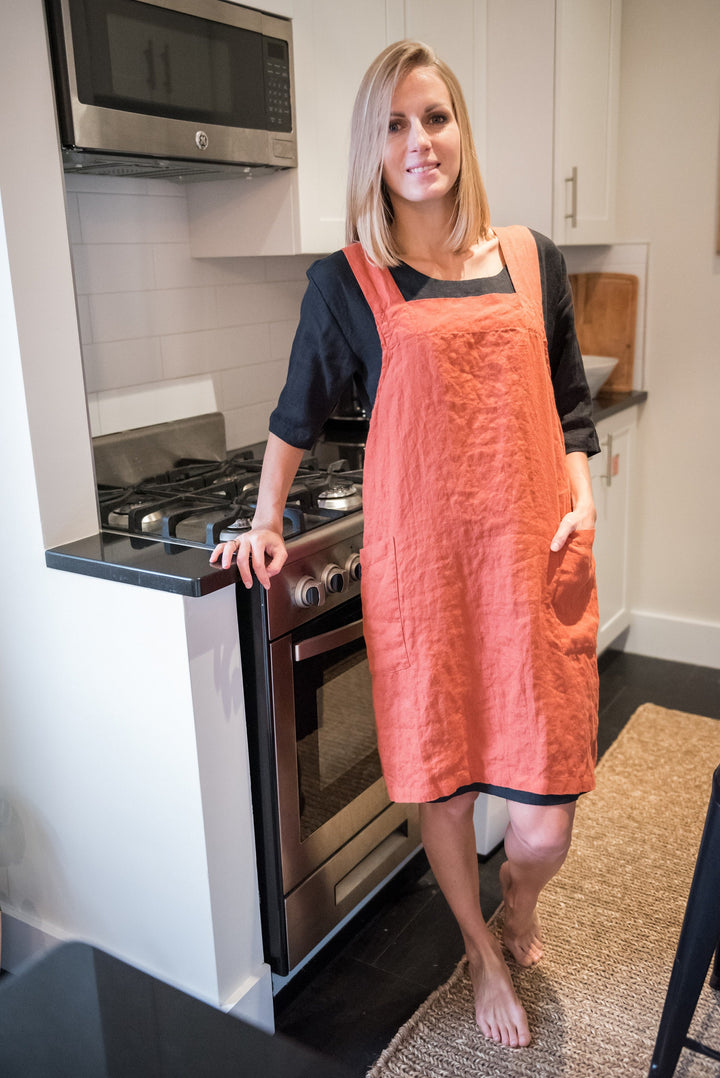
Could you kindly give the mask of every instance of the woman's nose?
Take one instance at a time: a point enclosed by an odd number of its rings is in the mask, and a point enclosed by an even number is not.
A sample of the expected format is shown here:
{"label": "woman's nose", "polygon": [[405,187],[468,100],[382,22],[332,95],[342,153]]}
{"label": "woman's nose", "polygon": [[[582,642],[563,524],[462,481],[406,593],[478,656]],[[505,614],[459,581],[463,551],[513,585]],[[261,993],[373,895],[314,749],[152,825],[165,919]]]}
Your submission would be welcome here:
{"label": "woman's nose", "polygon": [[431,144],[429,136],[421,120],[417,119],[410,124],[409,129],[408,144],[411,149],[425,149]]}

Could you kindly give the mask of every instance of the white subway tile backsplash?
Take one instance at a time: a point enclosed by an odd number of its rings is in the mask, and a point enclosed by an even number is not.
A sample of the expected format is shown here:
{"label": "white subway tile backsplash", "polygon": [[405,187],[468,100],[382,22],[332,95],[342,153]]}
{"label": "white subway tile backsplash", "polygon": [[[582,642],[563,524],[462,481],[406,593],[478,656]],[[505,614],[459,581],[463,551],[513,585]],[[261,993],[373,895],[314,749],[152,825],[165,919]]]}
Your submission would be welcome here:
{"label": "white subway tile backsplash", "polygon": [[213,329],[196,333],[176,334],[162,337],[163,375],[171,378],[253,364],[259,364],[272,359],[270,344],[270,327],[266,322],[254,325]]}
{"label": "white subway tile backsplash", "polygon": [[275,402],[262,402],[233,410],[224,411],[226,427],[226,440],[229,449],[235,449],[267,439],[269,417],[275,406]]}
{"label": "white subway tile backsplash", "polygon": [[94,341],[112,341],[144,336],[155,336],[180,332],[191,332],[212,327],[215,322],[215,294],[212,288],[180,289],[104,294],[89,296]]}
{"label": "white subway tile backsplash", "polygon": [[92,327],[90,311],[89,298],[84,295],[76,295],[76,306],[79,332],[81,344],[83,347],[92,341]]}
{"label": "white subway tile backsplash", "polygon": [[72,256],[76,291],[80,294],[96,294],[109,292],[140,291],[150,290],[156,287],[155,274],[151,246],[140,244],[77,244],[72,247]]}
{"label": "white subway tile backsplash", "polygon": [[124,293],[101,293],[87,297],[91,317],[92,331],[91,340],[95,342],[110,341],[153,336],[154,332],[152,310],[154,293],[149,291],[137,291]]}
{"label": "white subway tile backsplash", "polygon": [[168,244],[156,244],[153,249],[155,263],[156,287],[161,288],[190,287],[231,284],[253,283],[264,280],[264,264],[266,259],[256,258],[196,259],[191,257],[189,243]]}
{"label": "white subway tile backsplash", "polygon": [[269,400],[276,401],[284,384],[287,372],[287,361],[276,361],[269,363],[244,367],[239,369],[225,371],[220,374],[220,382],[223,410],[231,410]]}
{"label": "white subway tile backsplash", "polygon": [[273,322],[294,319],[296,322],[299,316],[300,303],[306,287],[301,281],[251,284],[217,287],[218,321],[219,325],[239,325],[262,321]]}
{"label": "white subway tile backsplash", "polygon": [[147,196],[141,197],[123,194],[100,194],[86,193],[79,197],[80,221],[83,242],[88,244],[101,243],[163,243],[188,242],[187,208],[186,201],[170,197]]}
{"label": "white subway tile backsplash", "polygon": [[159,382],[163,377],[163,370],[160,340],[154,337],[141,337],[136,339],[88,344],[83,349],[83,359],[87,392],[94,392],[119,389],[127,387]]}
{"label": "white subway tile backsplash", "polygon": [[216,392],[212,376],[202,378],[178,380],[125,389],[99,393],[95,395],[99,429],[93,431],[93,435],[113,432],[216,411],[218,407]]}
{"label": "white subway tile backsplash", "polygon": [[78,196],[70,192],[66,192],[66,214],[69,240],[71,244],[79,243],[82,239],[80,223]]}
{"label": "white subway tile backsplash", "polygon": [[305,281],[307,270],[318,257],[317,255],[305,256],[275,256],[266,258],[266,280],[271,281]]}
{"label": "white subway tile backsplash", "polygon": [[182,187],[162,181],[70,175],[66,179],[69,223],[91,428],[94,435],[221,409],[225,413],[229,445],[244,445],[266,438],[268,419],[284,382],[288,359],[306,283],[305,272],[316,257],[192,259],[188,242],[186,192]]}
{"label": "white subway tile backsplash", "polygon": [[277,359],[285,359],[289,358],[294,337],[297,326],[297,319],[280,322],[273,322],[269,324],[270,338],[270,358],[274,360]]}

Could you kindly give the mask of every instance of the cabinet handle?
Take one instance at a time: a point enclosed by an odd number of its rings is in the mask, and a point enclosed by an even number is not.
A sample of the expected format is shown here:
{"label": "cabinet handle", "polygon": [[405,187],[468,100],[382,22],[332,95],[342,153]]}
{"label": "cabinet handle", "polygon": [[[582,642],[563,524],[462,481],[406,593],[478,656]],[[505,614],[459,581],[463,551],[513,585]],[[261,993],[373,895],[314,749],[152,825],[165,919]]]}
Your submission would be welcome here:
{"label": "cabinet handle", "polygon": [[571,175],[565,179],[565,184],[571,184],[571,208],[570,213],[565,213],[565,219],[569,220],[572,228],[577,228],[577,204],[578,172],[577,166],[572,166]]}
{"label": "cabinet handle", "polygon": [[612,484],[613,470],[613,435],[608,433],[604,448],[606,451],[606,461],[605,472],[603,476],[605,483],[609,488]]}

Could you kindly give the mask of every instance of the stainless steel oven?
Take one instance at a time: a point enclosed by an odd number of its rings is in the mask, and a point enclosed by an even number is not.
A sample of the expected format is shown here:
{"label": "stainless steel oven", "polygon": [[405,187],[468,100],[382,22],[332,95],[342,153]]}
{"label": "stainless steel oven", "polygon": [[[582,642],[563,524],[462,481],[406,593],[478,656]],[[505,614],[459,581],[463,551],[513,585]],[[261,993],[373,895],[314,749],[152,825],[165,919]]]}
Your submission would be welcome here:
{"label": "stainless steel oven", "polygon": [[420,841],[416,806],[390,803],[382,776],[377,748],[370,677],[362,629],[359,554],[362,537],[362,515],[357,513],[289,542],[289,561],[267,594],[257,586],[250,592],[238,587],[239,613],[247,710],[260,719],[250,732],[259,863],[267,957],[276,973],[287,973],[386,876],[418,848]]}

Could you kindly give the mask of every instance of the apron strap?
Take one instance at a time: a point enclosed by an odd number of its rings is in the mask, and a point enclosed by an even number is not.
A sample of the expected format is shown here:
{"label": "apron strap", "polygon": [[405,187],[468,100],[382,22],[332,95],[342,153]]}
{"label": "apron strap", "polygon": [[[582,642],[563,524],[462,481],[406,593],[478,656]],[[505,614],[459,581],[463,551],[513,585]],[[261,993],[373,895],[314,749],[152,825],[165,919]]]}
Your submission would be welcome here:
{"label": "apron strap", "polygon": [[369,261],[360,243],[356,242],[344,248],[343,252],[377,322],[377,315],[396,304],[405,302],[393,278],[388,269],[381,269]]}
{"label": "apron strap", "polygon": [[501,249],[506,261],[512,282],[517,292],[523,294],[534,302],[542,313],[542,292],[537,245],[529,229],[524,226],[515,226],[493,228],[499,239]]}
{"label": "apron strap", "polygon": [[[524,226],[507,226],[494,228],[516,292],[523,294],[533,302],[542,316],[542,292],[537,245],[529,229]],[[388,269],[381,269],[370,262],[366,256],[360,243],[356,242],[344,248],[343,252],[375,317],[397,303],[404,303],[402,295]]]}

